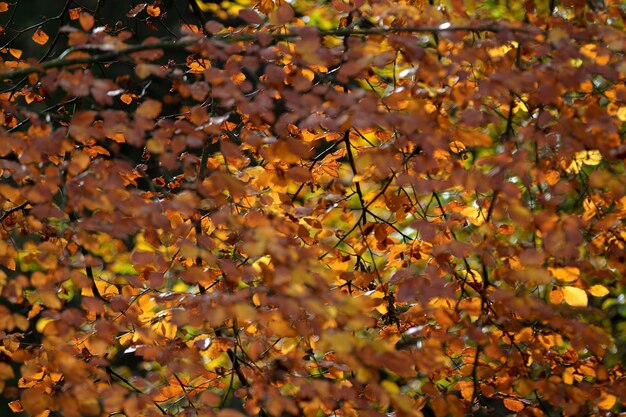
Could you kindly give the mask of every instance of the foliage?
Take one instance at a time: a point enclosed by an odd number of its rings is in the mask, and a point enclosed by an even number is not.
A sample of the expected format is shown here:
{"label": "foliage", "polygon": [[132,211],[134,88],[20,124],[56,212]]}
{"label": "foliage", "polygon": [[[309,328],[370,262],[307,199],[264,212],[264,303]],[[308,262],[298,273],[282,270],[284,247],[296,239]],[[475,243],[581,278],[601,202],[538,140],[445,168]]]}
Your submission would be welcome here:
{"label": "foliage", "polygon": [[[625,410],[626,308],[626,161],[625,6],[618,0],[593,1],[351,0],[169,1],[138,3],[94,1],[36,2],[0,2],[1,39],[0,248],[0,387],[12,411],[32,416],[320,416],[613,415]],[[47,9],[44,19],[33,3]]]}

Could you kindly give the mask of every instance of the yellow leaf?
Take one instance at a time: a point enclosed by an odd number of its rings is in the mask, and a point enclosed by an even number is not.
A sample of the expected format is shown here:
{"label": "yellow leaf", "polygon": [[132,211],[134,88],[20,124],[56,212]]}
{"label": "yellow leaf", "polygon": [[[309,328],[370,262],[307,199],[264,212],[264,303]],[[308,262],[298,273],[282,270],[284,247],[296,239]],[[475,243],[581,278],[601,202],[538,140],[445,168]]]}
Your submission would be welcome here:
{"label": "yellow leaf", "polygon": [[604,410],[608,410],[612,408],[615,404],[617,400],[617,396],[604,392],[602,392],[597,405],[600,409]]}
{"label": "yellow leaf", "polygon": [[580,151],[575,154],[573,160],[569,166],[565,169],[567,173],[574,174],[580,172],[583,164],[591,166],[598,165],[602,160],[602,156],[599,150],[583,150],[585,151]]}
{"label": "yellow leaf", "polygon": [[487,53],[491,56],[489,57],[495,58],[504,56],[506,53],[512,49],[512,47],[508,45],[501,45],[501,46],[493,48],[488,49]]}
{"label": "yellow leaf", "polygon": [[574,382],[574,371],[575,371],[573,367],[566,367],[562,374],[563,382],[568,385],[572,385]]}
{"label": "yellow leaf", "polygon": [[605,287],[601,285],[594,285],[587,290],[592,296],[598,297],[606,296],[609,292],[609,290]]}
{"label": "yellow leaf", "polygon": [[579,161],[573,160],[567,168],[565,168],[565,171],[570,174],[575,174],[579,173],[582,167],[582,163],[579,162]]}
{"label": "yellow leaf", "polygon": [[460,212],[474,225],[479,226],[484,223],[487,215],[484,210],[476,208],[473,206],[468,206]]}
{"label": "yellow leaf", "polygon": [[400,393],[400,389],[397,384],[393,382],[388,380],[385,380],[381,382],[381,386],[388,392],[391,394],[396,394]]}
{"label": "yellow leaf", "polygon": [[617,111],[617,116],[621,121],[626,122],[626,106],[621,106]]}
{"label": "yellow leaf", "polygon": [[597,165],[602,161],[602,156],[599,150],[587,150],[581,151],[576,153],[574,159],[577,161],[582,163],[586,165]]}
{"label": "yellow leaf", "polygon": [[563,293],[565,302],[571,306],[578,307],[582,307],[587,306],[588,300],[586,292],[584,290],[571,286],[567,286],[562,288]]}
{"label": "yellow leaf", "polygon": [[44,332],[44,330],[48,324],[54,321],[54,319],[46,318],[42,318],[38,320],[36,324],[36,328],[37,332],[42,333]]}
{"label": "yellow leaf", "polygon": [[189,72],[194,73],[203,73],[206,69],[211,67],[211,63],[210,60],[206,59],[196,58],[198,59],[187,59],[187,65],[190,69]]}
{"label": "yellow leaf", "polygon": [[548,268],[551,274],[558,280],[564,282],[573,282],[577,280],[580,276],[580,272],[579,268],[573,267],[562,267],[560,268]]}

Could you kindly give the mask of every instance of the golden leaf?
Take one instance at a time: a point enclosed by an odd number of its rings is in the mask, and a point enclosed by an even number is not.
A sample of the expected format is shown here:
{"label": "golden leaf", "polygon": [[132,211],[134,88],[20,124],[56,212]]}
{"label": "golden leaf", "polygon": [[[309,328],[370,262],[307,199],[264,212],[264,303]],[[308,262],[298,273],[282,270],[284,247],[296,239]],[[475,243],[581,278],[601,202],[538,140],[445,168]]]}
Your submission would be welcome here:
{"label": "golden leaf", "polygon": [[588,302],[588,298],[586,292],[582,289],[570,286],[567,286],[562,288],[563,293],[565,302],[571,306],[578,307],[583,307],[587,306]]}
{"label": "golden leaf", "polygon": [[604,286],[600,285],[594,285],[587,290],[592,296],[598,297],[602,297],[608,294],[609,290]]}
{"label": "golden leaf", "polygon": [[614,395],[604,392],[602,392],[602,393],[597,404],[598,408],[602,409],[603,410],[608,410],[612,408],[615,404],[617,401],[617,397]]}
{"label": "golden leaf", "polygon": [[577,280],[580,276],[580,272],[579,268],[573,267],[561,267],[559,268],[548,268],[551,274],[558,280],[564,282],[573,282]]}
{"label": "golden leaf", "polygon": [[576,153],[574,157],[575,160],[584,164],[592,166],[597,165],[602,161],[602,156],[599,150],[587,150],[581,151]]}

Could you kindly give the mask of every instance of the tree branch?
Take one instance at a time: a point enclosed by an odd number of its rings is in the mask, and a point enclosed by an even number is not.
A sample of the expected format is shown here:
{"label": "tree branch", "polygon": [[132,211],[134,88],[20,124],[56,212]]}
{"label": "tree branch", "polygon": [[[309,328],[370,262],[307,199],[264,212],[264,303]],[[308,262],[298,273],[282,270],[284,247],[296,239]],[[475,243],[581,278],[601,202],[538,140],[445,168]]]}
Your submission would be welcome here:
{"label": "tree branch", "polygon": [[[74,65],[87,64],[91,64],[103,61],[107,61],[126,56],[133,53],[151,50],[180,50],[197,43],[197,39],[188,39],[176,42],[157,42],[131,46],[114,51],[112,51],[86,57],[66,58],[63,57],[46,61],[38,65],[33,65],[5,72],[0,74],[1,80],[8,80],[23,77],[35,73],[43,73],[48,69],[65,67]],[[73,52],[68,50],[63,55]]]}
{"label": "tree branch", "polygon": [[[43,73],[48,69],[65,67],[74,65],[89,64],[116,59],[137,52],[152,50],[180,50],[197,43],[199,39],[186,39],[176,42],[156,42],[139,45],[135,45],[120,49],[86,57],[66,58],[62,57],[37,64],[0,73],[0,79],[9,80],[27,76],[34,73]],[[526,27],[511,27],[494,25],[472,26],[449,26],[442,25],[434,27],[429,26],[419,27],[397,27],[366,29],[341,28],[333,30],[318,31],[320,36],[383,35],[394,33],[421,33],[466,31],[473,32],[491,32],[495,33],[508,31],[513,32],[531,34],[543,34],[543,31]],[[301,37],[300,28],[294,28],[288,33],[277,33],[261,32],[256,34],[236,35],[228,34],[212,37],[216,40],[229,43],[234,42],[255,41],[261,35],[270,37],[278,41]],[[68,50],[63,55],[74,51]]]}

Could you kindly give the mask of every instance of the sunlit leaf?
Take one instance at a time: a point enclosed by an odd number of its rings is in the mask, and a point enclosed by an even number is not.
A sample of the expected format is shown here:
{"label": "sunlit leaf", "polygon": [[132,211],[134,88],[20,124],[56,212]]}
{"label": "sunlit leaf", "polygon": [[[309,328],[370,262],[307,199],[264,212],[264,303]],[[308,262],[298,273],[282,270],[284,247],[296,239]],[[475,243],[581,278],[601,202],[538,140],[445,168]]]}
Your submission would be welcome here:
{"label": "sunlit leaf", "polygon": [[580,276],[580,270],[576,267],[561,267],[557,268],[548,268],[551,274],[558,280],[564,282],[573,282],[577,280]]}
{"label": "sunlit leaf", "polygon": [[617,401],[617,397],[614,395],[603,391],[598,401],[597,405],[600,409],[605,410],[609,410],[615,405]]}
{"label": "sunlit leaf", "polygon": [[600,285],[593,285],[587,290],[589,294],[590,294],[595,297],[602,297],[608,294],[609,294],[609,290],[604,286]]}
{"label": "sunlit leaf", "polygon": [[583,307],[587,306],[588,300],[586,292],[582,289],[570,286],[567,286],[562,288],[564,298],[565,302],[571,306],[578,307]]}

